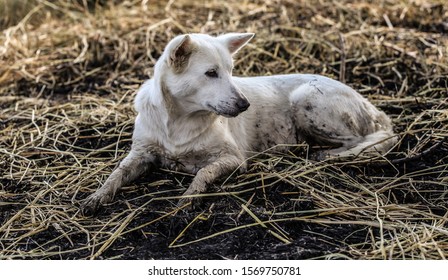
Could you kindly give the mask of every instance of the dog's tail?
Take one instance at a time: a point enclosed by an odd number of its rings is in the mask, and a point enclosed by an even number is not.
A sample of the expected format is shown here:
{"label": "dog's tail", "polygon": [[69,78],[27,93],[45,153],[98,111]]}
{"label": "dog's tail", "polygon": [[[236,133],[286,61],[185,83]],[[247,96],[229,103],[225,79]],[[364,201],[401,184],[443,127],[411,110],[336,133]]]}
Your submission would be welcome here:
{"label": "dog's tail", "polygon": [[330,155],[341,157],[350,157],[357,156],[361,154],[384,154],[388,152],[398,141],[398,137],[394,134],[392,130],[379,130],[364,137],[364,141],[359,142],[356,146],[344,151],[339,151],[333,150],[336,152],[332,153],[330,149]]}

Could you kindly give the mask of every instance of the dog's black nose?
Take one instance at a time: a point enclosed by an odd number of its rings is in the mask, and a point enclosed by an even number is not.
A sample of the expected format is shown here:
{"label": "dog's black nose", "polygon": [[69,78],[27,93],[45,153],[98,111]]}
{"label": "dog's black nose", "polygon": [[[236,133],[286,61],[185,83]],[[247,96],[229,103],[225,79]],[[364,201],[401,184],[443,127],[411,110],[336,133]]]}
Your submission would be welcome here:
{"label": "dog's black nose", "polygon": [[250,104],[247,99],[243,98],[242,98],[238,100],[236,104],[238,108],[241,112],[246,111],[250,105]]}

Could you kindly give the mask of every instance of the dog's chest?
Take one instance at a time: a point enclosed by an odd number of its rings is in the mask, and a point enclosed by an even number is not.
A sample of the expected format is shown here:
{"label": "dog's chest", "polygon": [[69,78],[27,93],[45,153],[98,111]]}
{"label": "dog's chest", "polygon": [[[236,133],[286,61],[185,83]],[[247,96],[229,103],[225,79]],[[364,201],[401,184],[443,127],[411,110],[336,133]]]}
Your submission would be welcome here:
{"label": "dog's chest", "polygon": [[216,160],[217,156],[207,151],[203,150],[191,150],[187,151],[176,149],[172,149],[160,148],[159,153],[160,165],[165,168],[176,171],[187,172],[187,173],[196,174],[198,171],[200,169],[212,162]]}

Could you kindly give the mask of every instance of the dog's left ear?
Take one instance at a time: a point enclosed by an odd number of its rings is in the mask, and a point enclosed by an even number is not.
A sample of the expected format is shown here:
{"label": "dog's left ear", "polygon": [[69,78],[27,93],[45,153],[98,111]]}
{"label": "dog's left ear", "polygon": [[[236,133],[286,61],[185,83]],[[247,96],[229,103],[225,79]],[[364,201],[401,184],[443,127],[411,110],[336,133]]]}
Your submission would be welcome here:
{"label": "dog's left ear", "polygon": [[219,36],[218,39],[219,40],[224,43],[224,44],[228,49],[231,54],[233,54],[237,52],[253,38],[255,34],[253,33],[230,33]]}

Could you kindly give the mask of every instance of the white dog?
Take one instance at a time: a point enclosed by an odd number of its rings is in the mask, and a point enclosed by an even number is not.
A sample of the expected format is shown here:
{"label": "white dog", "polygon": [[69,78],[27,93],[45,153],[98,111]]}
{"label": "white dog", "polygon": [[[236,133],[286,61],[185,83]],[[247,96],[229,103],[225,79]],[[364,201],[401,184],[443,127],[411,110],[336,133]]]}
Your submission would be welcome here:
{"label": "white dog", "polygon": [[232,56],[254,36],[250,33],[234,33],[215,37],[201,34],[179,35],[169,43],[155,66],[154,76],[141,87],[136,97],[135,106],[137,113],[131,151],[106,181],[102,187],[84,201],[82,208],[85,213],[93,213],[101,205],[111,202],[117,190],[141,175],[151,166],[160,166],[197,174],[183,196],[187,199],[206,190],[207,185],[239,168],[245,168],[245,161],[251,152],[265,150],[278,144],[295,144],[304,142],[334,147],[321,153],[324,157],[353,156],[366,152],[386,153],[396,142],[390,119],[354,90],[340,82],[318,75],[299,74],[244,78],[232,76],[233,65]]}

